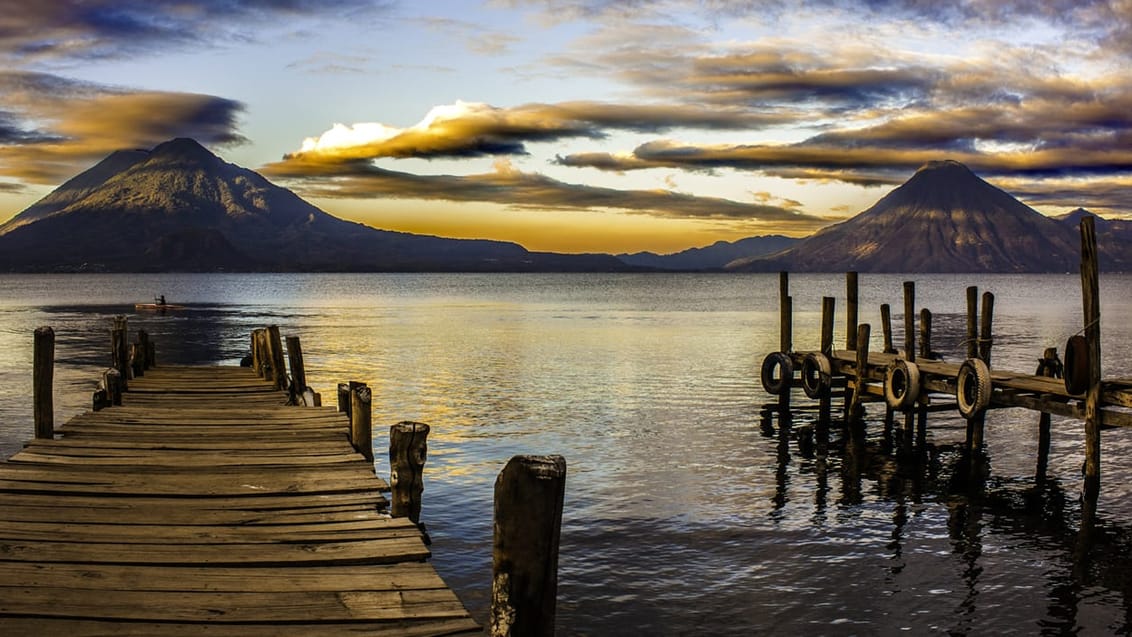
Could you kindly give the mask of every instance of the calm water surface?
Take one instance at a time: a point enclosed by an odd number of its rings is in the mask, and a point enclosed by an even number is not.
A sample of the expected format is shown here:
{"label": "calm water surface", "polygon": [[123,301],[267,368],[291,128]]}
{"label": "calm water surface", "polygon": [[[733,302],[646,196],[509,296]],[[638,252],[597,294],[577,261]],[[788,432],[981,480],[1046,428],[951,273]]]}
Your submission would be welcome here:
{"label": "calm water surface", "polygon": [[[560,561],[559,634],[570,635],[829,634],[1129,634],[1132,630],[1132,439],[1122,429],[1105,432],[1098,523],[1090,535],[1079,534],[1083,426],[1056,418],[1048,481],[1035,481],[1036,414],[1008,409],[987,416],[987,464],[965,469],[958,449],[965,423],[944,413],[931,417],[928,449],[919,462],[880,451],[877,413],[871,421],[869,447],[847,458],[835,440],[828,458],[802,453],[792,432],[760,428],[760,407],[769,400],[757,381],[763,355],[778,348],[777,275],[9,275],[0,281],[0,447],[5,458],[32,435],[30,389],[33,329],[50,324],[57,334],[56,405],[59,422],[87,408],[97,372],[107,365],[110,317],[123,313],[157,340],[159,363],[235,363],[246,351],[250,330],[270,323],[302,338],[309,383],[330,397],[337,382],[360,379],[373,387],[378,473],[387,475],[385,426],[404,419],[429,422],[432,428],[422,516],[434,540],[435,565],[482,621],[489,601],[492,482],[508,458],[518,453],[561,453],[569,464]],[[1044,347],[1058,346],[1082,327],[1078,277],[1066,276],[917,276],[918,305],[935,313],[935,348],[954,361],[964,349],[965,293],[969,283],[996,293],[995,367],[1031,371]],[[1102,278],[1104,374],[1132,376],[1132,277],[1112,275]],[[796,348],[817,348],[821,296],[835,296],[844,310],[844,276],[793,276]],[[893,305],[897,342],[901,342],[902,276],[861,276],[862,321],[873,323],[879,348],[879,304]],[[163,316],[133,312],[133,303],[160,293],[189,309]],[[843,315],[838,315],[838,341],[844,338]]]}

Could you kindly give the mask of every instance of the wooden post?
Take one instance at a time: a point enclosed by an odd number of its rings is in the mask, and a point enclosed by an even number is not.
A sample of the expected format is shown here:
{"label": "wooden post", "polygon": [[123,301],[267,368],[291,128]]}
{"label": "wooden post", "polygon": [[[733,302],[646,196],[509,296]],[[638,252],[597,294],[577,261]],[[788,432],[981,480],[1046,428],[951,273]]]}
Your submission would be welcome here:
{"label": "wooden post", "polygon": [[372,444],[372,411],[371,407],[372,395],[370,388],[363,383],[351,383],[351,434],[350,438],[354,448],[372,463],[374,459]]}
{"label": "wooden post", "polygon": [[53,439],[54,433],[53,377],[55,342],[53,328],[45,326],[35,329],[33,345],[33,418],[36,439]]}
{"label": "wooden post", "polygon": [[108,368],[103,373],[103,385],[107,395],[107,402],[113,406],[118,406],[122,405],[123,380],[120,371],[114,368]]}
{"label": "wooden post", "polygon": [[389,447],[391,499],[391,517],[408,517],[413,523],[419,523],[423,489],[423,470],[427,457],[427,437],[430,431],[429,425],[422,423],[403,421],[390,427],[389,440]]}
{"label": "wooden post", "polygon": [[128,329],[126,317],[119,315],[114,318],[111,333],[112,365],[120,374],[119,380],[121,391],[128,391],[128,380],[130,373],[130,367],[128,359],[128,346],[127,341]]}
{"label": "wooden post", "polygon": [[351,404],[352,402],[350,384],[348,383],[337,383],[337,407],[339,412],[345,412],[349,418],[351,412]]}
{"label": "wooden post", "polygon": [[905,281],[903,285],[904,299],[904,344],[905,358],[909,361],[916,361],[915,342],[915,281]]}
{"label": "wooden post", "polygon": [[137,335],[137,342],[142,364],[142,370],[144,371],[152,368],[150,356],[150,344],[148,332],[144,329],[139,329]]}
{"label": "wooden post", "polygon": [[[907,361],[912,362],[916,361],[915,342],[915,281],[904,281],[903,286],[903,300],[904,306],[903,310],[904,326],[904,355]],[[916,411],[913,407],[905,411],[904,433],[906,446],[911,445],[915,426]]]}
{"label": "wooden post", "polygon": [[780,288],[779,292],[780,306],[780,351],[788,353],[792,351],[793,347],[792,342],[792,299],[789,294],[789,274],[786,272],[780,272]]}
{"label": "wooden post", "polygon": [[[1051,445],[1051,416],[1047,411],[1040,412],[1039,425],[1038,460],[1035,474],[1037,479],[1040,483],[1045,478],[1048,466],[1048,462]],[[1057,377],[1057,371],[1053,365],[1045,364],[1046,361],[1057,360],[1057,349],[1052,347],[1046,349],[1043,355],[1043,364],[1039,365],[1038,375],[1049,377]],[[1042,394],[1043,400],[1046,395]]]}
{"label": "wooden post", "polygon": [[305,374],[305,368],[300,340],[299,336],[287,336],[286,340],[287,352],[291,374],[291,383],[290,388],[291,402],[297,405],[305,403],[304,395],[307,388]]}
{"label": "wooden post", "polygon": [[1100,481],[1100,428],[1102,424],[1102,414],[1099,408],[1102,387],[1100,328],[1099,269],[1094,217],[1085,215],[1080,222],[1081,244],[1081,268],[1084,332],[1088,348],[1089,364],[1085,411],[1085,499],[1092,501],[1099,495]]}
{"label": "wooden post", "polygon": [[871,334],[871,326],[866,323],[858,326],[855,374],[856,378],[849,407],[849,417],[855,421],[859,419],[863,410],[862,403],[865,381],[867,374],[867,364],[869,352],[869,342]]}
{"label": "wooden post", "polygon": [[920,358],[927,360],[931,360],[933,356],[931,340],[932,334],[932,312],[927,308],[923,308],[920,313]]}
{"label": "wooden post", "polygon": [[491,637],[552,637],[555,633],[558,553],[565,487],[566,461],[562,456],[514,456],[498,476],[495,485],[492,600],[490,630]]}
{"label": "wooden post", "polygon": [[978,290],[977,286],[970,286],[966,289],[967,299],[967,331],[966,335],[967,353],[967,358],[974,358],[978,356],[978,334],[977,330],[978,324]]}
{"label": "wooden post", "polygon": [[847,329],[846,338],[846,349],[851,350],[856,350],[858,341],[858,272],[846,272],[846,286],[847,308],[846,325]]}
{"label": "wooden post", "polygon": [[[835,297],[822,297],[822,308],[820,346],[821,353],[827,356],[831,356],[833,350],[835,301]],[[830,391],[820,397],[819,402],[818,429],[817,429],[819,453],[824,456],[828,441],[828,428],[830,423],[832,400]]]}
{"label": "wooden post", "polygon": [[251,340],[252,368],[260,378],[264,378],[264,361],[265,357],[264,348],[264,338],[263,340],[264,330],[258,327],[251,332]]}
{"label": "wooden post", "polygon": [[892,327],[891,320],[891,310],[889,304],[882,304],[880,308],[881,312],[883,343],[883,352],[887,354],[897,353],[893,345]]}
{"label": "wooden post", "polygon": [[992,327],[993,320],[994,294],[988,291],[983,293],[982,302],[982,309],[979,340],[978,347],[978,356],[990,367],[991,365],[991,354],[993,342]]}
{"label": "wooden post", "polygon": [[128,357],[131,370],[131,376],[135,378],[144,376],[144,354],[137,342],[129,344],[129,353]]}
{"label": "wooden post", "polygon": [[287,379],[282,341],[279,328],[276,324],[267,327],[267,335],[268,347],[270,354],[272,373],[271,380],[273,380],[277,389],[287,389]]}
{"label": "wooden post", "polygon": [[789,295],[789,276],[787,272],[780,272],[780,352],[788,353],[792,351],[792,299]]}
{"label": "wooden post", "polygon": [[823,297],[822,302],[821,335],[820,351],[825,355],[830,356],[833,350],[833,341],[835,302],[835,297]]}

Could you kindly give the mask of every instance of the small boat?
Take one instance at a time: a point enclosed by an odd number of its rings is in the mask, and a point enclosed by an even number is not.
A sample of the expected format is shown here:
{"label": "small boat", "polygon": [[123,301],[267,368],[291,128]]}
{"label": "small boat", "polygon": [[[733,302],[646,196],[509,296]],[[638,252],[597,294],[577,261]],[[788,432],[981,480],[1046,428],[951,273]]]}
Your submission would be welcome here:
{"label": "small boat", "polygon": [[153,303],[135,303],[135,309],[138,310],[154,311],[161,312],[169,310],[182,310],[186,309],[186,306],[166,303],[164,295],[155,298]]}

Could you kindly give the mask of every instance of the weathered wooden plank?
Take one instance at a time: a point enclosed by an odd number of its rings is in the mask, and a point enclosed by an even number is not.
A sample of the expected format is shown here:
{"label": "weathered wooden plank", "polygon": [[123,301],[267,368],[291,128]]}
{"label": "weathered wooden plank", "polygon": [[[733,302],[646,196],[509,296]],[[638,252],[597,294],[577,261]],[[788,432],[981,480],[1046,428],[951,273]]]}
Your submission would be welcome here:
{"label": "weathered wooden plank", "polygon": [[307,635],[342,634],[403,635],[479,634],[479,628],[426,560],[430,555],[419,528],[409,520],[381,515],[388,486],[348,444],[346,416],[333,409],[284,407],[286,396],[245,369],[155,368],[133,382],[122,406],[80,415],[58,429],[60,438],[34,441],[0,468],[0,634],[134,635],[169,634]]}
{"label": "weathered wooden plank", "polygon": [[280,637],[293,635],[304,637],[336,637],[344,635],[364,635],[368,637],[441,637],[463,635],[482,635],[482,629],[469,618],[421,619],[375,623],[261,623],[257,624],[177,623],[130,622],[63,618],[0,617],[0,632],[6,635],[66,635],[70,637],[151,637],[155,635],[167,635],[171,637]]}

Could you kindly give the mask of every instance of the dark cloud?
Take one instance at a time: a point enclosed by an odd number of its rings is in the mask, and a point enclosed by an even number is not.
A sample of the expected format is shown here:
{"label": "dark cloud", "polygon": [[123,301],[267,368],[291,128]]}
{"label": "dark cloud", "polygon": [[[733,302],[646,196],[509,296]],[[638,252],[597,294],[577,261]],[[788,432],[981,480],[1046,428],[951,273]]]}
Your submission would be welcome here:
{"label": "dark cloud", "polygon": [[369,0],[339,0],[331,4],[313,0],[173,0],[152,1],[139,0],[39,0],[35,2],[4,2],[0,7],[0,49],[11,58],[89,58],[114,57],[146,51],[157,51],[203,42],[214,43],[247,37],[245,28],[272,24],[285,17],[328,15],[337,16],[367,8],[382,9],[389,3]]}
{"label": "dark cloud", "polygon": [[0,72],[0,175],[33,183],[56,184],[112,152],[124,148],[148,148],[174,137],[192,137],[205,144],[218,145],[238,144],[245,141],[238,131],[238,119],[244,108],[240,102],[210,95],[153,91],[132,91],[118,87],[106,87],[49,74],[14,71]]}
{"label": "dark cloud", "polygon": [[444,175],[423,176],[379,168],[366,161],[356,160],[333,165],[322,163],[306,163],[299,159],[291,159],[261,167],[260,171],[271,177],[293,181],[303,193],[311,196],[357,198],[403,198],[433,200],[490,202],[532,210],[551,210],[612,209],[659,217],[746,220],[763,222],[794,231],[811,231],[828,224],[829,220],[797,212],[793,208],[760,203],[747,203],[719,198],[703,197],[660,190],[624,190],[565,183],[540,174],[519,171],[504,160],[497,162],[495,172],[466,176]]}

